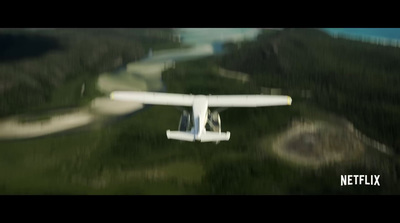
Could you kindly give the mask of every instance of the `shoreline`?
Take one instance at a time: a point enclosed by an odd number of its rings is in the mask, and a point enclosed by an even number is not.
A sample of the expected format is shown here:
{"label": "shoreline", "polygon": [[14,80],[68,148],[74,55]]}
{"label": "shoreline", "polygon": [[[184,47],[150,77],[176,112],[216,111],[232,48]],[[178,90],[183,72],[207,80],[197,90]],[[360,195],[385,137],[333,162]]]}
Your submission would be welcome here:
{"label": "shoreline", "polygon": [[[333,31],[322,29],[318,29],[321,31],[336,39],[341,38],[349,40],[357,41],[365,43],[369,43],[382,46],[389,46],[399,48],[400,46],[400,39],[391,38],[380,36],[376,36],[364,34],[358,34],[346,33],[339,31]],[[400,28],[399,31],[400,33]]]}

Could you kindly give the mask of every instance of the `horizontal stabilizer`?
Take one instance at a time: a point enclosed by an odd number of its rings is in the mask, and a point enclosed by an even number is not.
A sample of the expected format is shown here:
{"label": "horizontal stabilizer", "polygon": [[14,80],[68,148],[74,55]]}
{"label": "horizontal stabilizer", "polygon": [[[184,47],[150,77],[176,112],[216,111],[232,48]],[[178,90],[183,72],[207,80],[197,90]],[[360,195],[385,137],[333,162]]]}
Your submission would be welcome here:
{"label": "horizontal stabilizer", "polygon": [[167,130],[166,134],[168,139],[172,139],[186,141],[194,141],[195,139],[195,135],[189,132],[175,131],[173,131]]}
{"label": "horizontal stabilizer", "polygon": [[223,133],[217,132],[210,132],[208,131],[201,135],[200,141],[203,142],[221,141],[228,141],[230,138],[230,132]]}

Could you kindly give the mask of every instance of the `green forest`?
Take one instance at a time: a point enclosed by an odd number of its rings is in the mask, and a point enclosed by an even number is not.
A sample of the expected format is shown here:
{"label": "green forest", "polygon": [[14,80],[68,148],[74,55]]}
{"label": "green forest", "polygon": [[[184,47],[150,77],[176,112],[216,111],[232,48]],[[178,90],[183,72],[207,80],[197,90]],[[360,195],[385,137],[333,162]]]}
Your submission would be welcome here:
{"label": "green forest", "polygon": [[[272,142],[275,136],[290,127],[292,121],[304,118],[323,119],[333,112],[350,120],[359,129],[370,137],[398,149],[396,118],[399,111],[396,69],[400,69],[395,61],[399,59],[399,49],[342,39],[335,39],[320,31],[309,29],[286,29],[282,31],[265,31],[254,41],[226,44],[224,54],[189,61],[177,62],[175,67],[162,72],[162,79],[167,92],[199,94],[259,94],[262,88],[279,88],[294,99],[292,106],[285,106],[258,108],[231,108],[220,112],[223,131],[231,131],[231,139],[227,142],[214,143],[184,142],[167,139],[165,131],[177,129],[182,110],[167,106],[149,106],[133,114],[111,120],[107,122],[65,132],[31,139],[0,141],[0,194],[132,194],[137,195],[218,194],[399,194],[400,165],[399,157],[368,148],[357,156],[349,157],[338,163],[327,163],[316,168],[305,166],[283,159],[272,152]],[[179,47],[169,37],[171,30],[148,29],[128,30],[115,29],[106,31],[101,29],[81,30],[68,29],[55,32],[41,31],[40,35],[57,42],[31,54],[29,58],[16,53],[12,60],[0,61],[0,68],[11,72],[0,72],[1,110],[3,115],[40,109],[79,105],[96,96],[95,80],[98,74],[104,70],[110,71],[128,62],[144,57],[149,49]],[[356,187],[340,187],[340,174],[381,174],[381,187],[360,186]],[[220,76],[217,67],[248,73],[250,77],[248,83]],[[79,98],[79,88],[85,80],[90,91],[87,98]],[[23,31],[7,30],[6,35],[26,35]],[[311,98],[304,97],[304,89],[312,92]],[[121,55],[123,59],[116,62]],[[65,61],[74,65],[70,67]],[[19,100],[12,101],[13,96]]]}
{"label": "green forest", "polygon": [[228,54],[221,56],[218,60],[218,64],[225,68],[248,73],[252,76],[252,81],[260,86],[274,87],[285,89],[287,93],[293,96],[294,103],[299,100],[304,100],[299,93],[303,90],[310,90],[312,94],[311,101],[325,109],[336,113],[345,117],[369,137],[377,140],[393,148],[396,152],[400,153],[400,90],[399,86],[400,80],[400,48],[384,46],[339,38],[334,38],[319,30],[311,29],[285,29],[281,31],[266,31],[255,41],[238,44],[228,44]]}
{"label": "green forest", "polygon": [[[63,29],[35,31],[31,31],[20,29],[1,29],[0,34],[0,98],[0,117],[30,111],[76,106],[88,101],[99,94],[93,85],[97,77],[101,72],[112,71],[128,62],[136,61],[146,56],[150,48],[157,49],[176,47],[180,45],[172,40],[172,30],[168,29]],[[79,92],[82,82],[91,87],[86,98],[80,98],[78,94],[74,95],[75,92]],[[66,95],[68,100],[59,100]]]}

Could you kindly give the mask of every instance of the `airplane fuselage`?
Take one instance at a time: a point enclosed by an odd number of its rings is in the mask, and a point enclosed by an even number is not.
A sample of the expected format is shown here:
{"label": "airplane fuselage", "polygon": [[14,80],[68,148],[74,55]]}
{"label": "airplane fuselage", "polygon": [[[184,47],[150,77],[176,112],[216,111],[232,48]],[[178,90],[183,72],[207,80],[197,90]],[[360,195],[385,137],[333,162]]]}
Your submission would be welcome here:
{"label": "airplane fuselage", "polygon": [[205,126],[207,122],[207,121],[208,101],[206,97],[207,96],[199,95],[200,96],[195,96],[192,108],[193,109],[194,127],[195,140],[200,140],[202,135],[205,130]]}

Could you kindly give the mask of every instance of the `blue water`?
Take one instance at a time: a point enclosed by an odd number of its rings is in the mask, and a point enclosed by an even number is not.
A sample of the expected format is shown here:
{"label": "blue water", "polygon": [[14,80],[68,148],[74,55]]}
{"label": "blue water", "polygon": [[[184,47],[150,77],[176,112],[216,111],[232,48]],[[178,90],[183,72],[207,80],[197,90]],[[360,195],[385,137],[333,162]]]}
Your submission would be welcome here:
{"label": "blue water", "polygon": [[222,41],[216,41],[212,43],[213,50],[214,54],[218,54],[223,52],[223,48],[224,42]]}
{"label": "blue water", "polygon": [[259,34],[260,30],[256,28],[181,28],[174,31],[179,35],[182,42],[193,46],[198,45],[210,44],[212,46],[214,54],[218,54],[223,53],[224,49],[223,45],[227,42],[234,41],[251,40],[255,38]]}
{"label": "blue water", "polygon": [[321,30],[325,31],[330,34],[334,34],[351,36],[356,37],[378,38],[385,38],[393,40],[400,40],[400,28],[322,28]]}
{"label": "blue water", "polygon": [[256,37],[260,30],[256,28],[181,28],[176,30],[181,36],[183,42],[187,44],[195,45],[200,44],[208,44],[216,42],[221,42],[238,39],[242,38],[247,39],[252,39]]}

